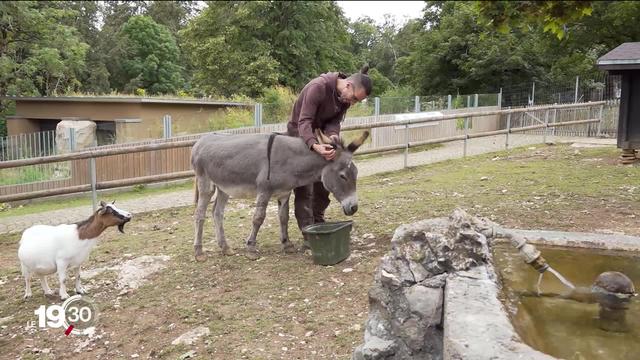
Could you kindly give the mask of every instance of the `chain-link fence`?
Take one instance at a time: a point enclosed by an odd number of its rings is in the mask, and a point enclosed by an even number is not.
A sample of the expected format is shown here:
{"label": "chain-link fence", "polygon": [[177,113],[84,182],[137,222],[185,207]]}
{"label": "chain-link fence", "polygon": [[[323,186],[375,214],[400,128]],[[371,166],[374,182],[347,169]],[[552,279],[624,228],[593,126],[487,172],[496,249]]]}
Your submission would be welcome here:
{"label": "chain-link fence", "polygon": [[526,84],[517,84],[504,86],[501,90],[502,96],[502,107],[531,106],[541,104],[561,104],[620,99],[621,79],[619,75],[610,75],[604,73],[594,79],[584,80],[577,76],[570,84],[569,82],[562,84],[537,81]]}

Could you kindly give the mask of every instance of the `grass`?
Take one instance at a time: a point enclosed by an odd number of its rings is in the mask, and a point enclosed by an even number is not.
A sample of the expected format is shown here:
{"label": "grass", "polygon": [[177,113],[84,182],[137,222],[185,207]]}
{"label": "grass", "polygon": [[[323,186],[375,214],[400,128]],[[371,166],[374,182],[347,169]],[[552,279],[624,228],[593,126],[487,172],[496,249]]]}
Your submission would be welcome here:
{"label": "grass", "polygon": [[[209,259],[203,263],[193,262],[192,241],[193,231],[192,206],[139,214],[125,229],[125,236],[109,228],[89,259],[85,268],[100,267],[123,261],[123,253],[134,256],[167,254],[171,256],[168,268],[150,277],[149,283],[129,294],[119,296],[113,285],[117,275],[110,271],[86,282],[101,312],[97,333],[103,337],[93,341],[90,349],[73,355],[79,358],[128,358],[134,353],[144,357],[174,359],[192,349],[199,357],[221,359],[348,359],[354,347],[363,342],[363,327],[368,311],[367,291],[371,285],[373,272],[381,256],[389,250],[389,239],[397,225],[448,214],[458,206],[475,215],[486,216],[508,227],[584,231],[618,231],[640,236],[637,220],[640,215],[640,168],[617,165],[618,150],[611,148],[582,149],[578,152],[569,146],[539,146],[534,150],[525,148],[449,161],[364,178],[358,183],[359,211],[353,218],[352,258],[331,267],[314,266],[308,254],[281,254],[278,236],[278,223],[274,203],[269,206],[266,220],[258,236],[258,244],[263,256],[260,261],[251,261],[242,256],[222,257],[213,241],[211,218],[206,218],[204,246]],[[45,300],[36,280],[33,286],[34,297],[26,302],[21,299],[22,283],[16,258],[19,234],[4,236],[0,243],[0,317],[13,316],[0,331],[0,352],[11,358],[32,356],[29,346],[51,349],[58,356],[72,352],[84,338],[66,337],[58,330],[29,332],[24,326],[26,321],[34,319],[33,310],[43,303],[60,302],[54,298]],[[225,230],[230,245],[240,252],[250,227],[251,201],[231,201],[225,216]],[[170,341],[197,326],[208,326],[212,333],[190,346],[172,346]],[[334,200],[328,211],[329,220],[345,219]],[[292,217],[289,226],[291,240],[300,245],[300,234]]]}
{"label": "grass", "polygon": [[0,186],[21,184],[40,181],[51,180],[58,171],[62,174],[68,173],[68,169],[56,169],[55,167],[48,164],[44,164],[42,165],[25,166],[20,168],[0,169]]}
{"label": "grass", "polygon": [[[403,154],[405,150],[396,150],[378,153],[359,155],[356,152],[356,160],[366,160],[378,158],[391,155]],[[428,144],[426,145],[422,145],[409,148],[409,153],[416,153],[436,149],[444,147],[444,144]]]}

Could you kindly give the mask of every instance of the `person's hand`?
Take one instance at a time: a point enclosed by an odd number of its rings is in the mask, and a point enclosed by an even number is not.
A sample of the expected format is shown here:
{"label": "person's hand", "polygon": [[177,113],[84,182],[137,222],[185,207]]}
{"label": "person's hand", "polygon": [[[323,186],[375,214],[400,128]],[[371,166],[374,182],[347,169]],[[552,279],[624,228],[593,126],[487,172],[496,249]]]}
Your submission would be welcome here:
{"label": "person's hand", "polygon": [[313,144],[312,147],[314,151],[321,155],[321,156],[327,160],[332,160],[336,157],[336,153],[334,149],[331,145],[327,144]]}

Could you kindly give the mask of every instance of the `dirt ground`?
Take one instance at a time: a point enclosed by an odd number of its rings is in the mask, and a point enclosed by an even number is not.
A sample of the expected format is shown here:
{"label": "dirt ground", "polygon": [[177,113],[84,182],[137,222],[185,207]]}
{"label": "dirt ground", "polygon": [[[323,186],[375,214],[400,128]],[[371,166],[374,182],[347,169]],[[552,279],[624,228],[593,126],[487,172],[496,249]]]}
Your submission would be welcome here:
{"label": "dirt ground", "polygon": [[[364,178],[358,184],[360,210],[354,217],[350,258],[334,267],[315,266],[309,253],[284,254],[280,251],[275,203],[270,206],[258,239],[262,257],[254,262],[242,256],[243,239],[248,235],[252,210],[250,201],[232,200],[225,215],[225,229],[230,243],[240,254],[227,257],[220,255],[214,241],[210,215],[205,228],[207,261],[199,264],[193,260],[193,209],[188,207],[134,215],[133,221],[126,226],[124,236],[113,228],[106,230],[83,269],[112,268],[83,281],[101,314],[93,336],[64,335],[64,329],[43,330],[27,325],[37,319],[34,311],[42,304],[60,304],[58,296],[44,298],[38,279],[32,285],[34,297],[23,301],[24,285],[17,258],[19,235],[2,236],[0,243],[0,359],[56,358],[102,359],[123,358],[292,359],[349,359],[354,347],[362,342],[368,309],[367,292],[380,257],[389,249],[389,241],[397,225],[438,216],[447,216],[456,206],[510,227],[640,235],[640,167],[618,165],[619,150],[612,148],[574,148],[564,145],[530,147],[440,163]],[[140,288],[124,291],[117,287],[119,264],[147,255],[165,255],[170,257],[165,268],[147,276]],[[189,345],[171,345],[172,341],[182,334],[200,326],[208,327],[211,332]],[[344,220],[334,200],[328,213],[329,220]],[[292,215],[290,237],[298,246],[302,240]],[[51,288],[57,288],[57,281],[50,276]]]}

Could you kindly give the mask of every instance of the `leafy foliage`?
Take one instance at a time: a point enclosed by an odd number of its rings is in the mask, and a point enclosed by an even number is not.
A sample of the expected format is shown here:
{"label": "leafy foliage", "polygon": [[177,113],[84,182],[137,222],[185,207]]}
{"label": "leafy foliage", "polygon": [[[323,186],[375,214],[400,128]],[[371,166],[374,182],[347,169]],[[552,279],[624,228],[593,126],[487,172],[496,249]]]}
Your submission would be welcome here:
{"label": "leafy foliage", "polygon": [[[99,94],[122,93],[145,96],[164,94],[169,96],[224,97],[244,96],[248,102],[263,101],[265,120],[282,121],[288,117],[297,92],[311,79],[326,71],[356,72],[363,63],[369,63],[374,86],[371,98],[378,96],[395,98],[382,103],[390,109],[413,109],[413,96],[488,93],[509,85],[535,82],[541,86],[571,85],[579,75],[583,84],[598,86],[597,80],[601,73],[595,66],[596,59],[623,42],[640,41],[640,1],[425,1],[422,17],[401,23],[389,15],[381,22],[365,17],[349,22],[335,1],[306,1],[300,2],[254,1],[197,2],[193,1],[6,1],[0,4],[0,95],[47,96],[70,94]],[[11,102],[0,100],[0,136],[5,132],[4,118],[13,111]],[[369,115],[374,110],[372,100],[352,108],[348,114]],[[234,124],[252,123],[251,109],[235,115]]]}
{"label": "leafy foliage", "polygon": [[542,25],[544,32],[550,32],[556,35],[559,39],[563,39],[566,34],[565,26],[569,23],[575,22],[579,20],[584,16],[592,15],[592,1],[479,1],[477,3],[482,16],[489,19],[487,24],[491,24],[503,33],[507,33],[513,25],[524,29],[532,24]]}
{"label": "leafy foliage", "polygon": [[272,88],[267,89],[264,93],[258,100],[259,102],[263,104],[263,123],[279,123],[288,121],[292,111],[293,106],[298,96],[289,88],[281,86],[277,86]]}
{"label": "leafy foliage", "polygon": [[352,55],[347,51],[348,37],[346,30],[346,22],[334,2],[213,2],[182,31],[185,49],[194,63],[195,70],[193,79],[195,87],[204,92],[227,96],[234,94],[244,94],[258,97],[265,89],[278,84],[299,90],[310,79],[323,72],[340,70],[355,71]]}
{"label": "leafy foliage", "polygon": [[147,90],[151,94],[157,94],[176,93],[182,84],[181,68],[178,64],[179,52],[175,40],[166,27],[158,24],[149,17],[145,16],[133,16],[125,24],[120,33],[122,48],[121,70],[124,89],[130,91],[140,88]]}

